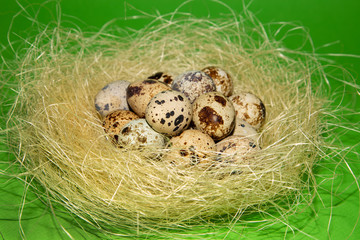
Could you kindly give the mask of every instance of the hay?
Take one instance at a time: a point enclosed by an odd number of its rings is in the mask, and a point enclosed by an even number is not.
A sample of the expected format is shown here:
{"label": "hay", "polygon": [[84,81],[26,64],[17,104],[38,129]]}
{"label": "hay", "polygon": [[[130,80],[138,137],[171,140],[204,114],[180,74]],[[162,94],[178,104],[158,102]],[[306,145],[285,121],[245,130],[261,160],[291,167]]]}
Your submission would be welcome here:
{"label": "hay", "polygon": [[[255,212],[265,212],[272,208],[284,213],[290,212],[301,201],[311,201],[312,193],[308,191],[314,183],[313,166],[322,156],[321,150],[324,143],[321,134],[326,130],[320,118],[325,100],[320,92],[321,86],[313,86],[313,78],[325,78],[322,67],[313,55],[287,51],[275,40],[268,37],[262,26],[252,19],[239,18],[234,21],[193,19],[161,20],[160,24],[151,25],[133,34],[117,29],[115,35],[110,35],[105,30],[89,36],[74,30],[56,28],[39,34],[20,62],[14,73],[19,84],[18,96],[9,116],[9,138],[18,160],[26,170],[26,175],[32,176],[46,191],[54,202],[59,202],[71,212],[98,228],[117,234],[162,234],[169,231],[193,226],[234,223],[240,218]],[[267,120],[261,131],[261,151],[252,157],[253,162],[235,167],[243,173],[229,176],[234,166],[203,169],[194,168],[177,169],[161,161],[148,158],[150,151],[166,152],[160,149],[148,149],[144,152],[132,149],[114,147],[107,139],[94,106],[94,96],[107,83],[117,80],[137,81],[160,70],[176,75],[188,70],[201,69],[210,65],[219,66],[227,70],[235,81],[235,91],[249,91],[261,97],[267,109]]]}

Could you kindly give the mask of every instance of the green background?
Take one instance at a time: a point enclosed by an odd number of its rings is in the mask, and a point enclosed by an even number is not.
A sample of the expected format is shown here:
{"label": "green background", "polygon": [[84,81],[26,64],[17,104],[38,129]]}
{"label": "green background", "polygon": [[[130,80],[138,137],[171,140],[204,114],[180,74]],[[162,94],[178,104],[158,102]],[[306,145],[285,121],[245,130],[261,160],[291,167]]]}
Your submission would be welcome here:
{"label": "green background", "polygon": [[[8,39],[12,41],[15,49],[21,45],[17,42],[22,38],[37,33],[29,19],[34,17],[43,24],[58,21],[61,14],[61,21],[64,26],[70,27],[75,25],[85,31],[95,31],[111,20],[116,19],[115,23],[122,27],[132,29],[140,29],[152,20],[149,18],[142,18],[131,20],[129,16],[142,15],[141,10],[153,15],[162,15],[173,11],[184,1],[146,0],[62,0],[58,5],[56,1],[12,0],[0,0],[0,43],[3,49],[2,54],[6,61],[10,61],[15,56],[8,46]],[[245,1],[226,1],[227,5],[236,13],[241,13],[246,6],[264,24],[272,22],[290,22],[303,26],[310,34],[317,53],[323,54],[337,65],[345,67],[353,76],[359,85],[360,63],[360,44],[360,0],[259,0]],[[75,239],[102,239],[106,236],[98,235],[96,231],[88,232],[79,228],[70,215],[57,211],[58,218],[53,217],[49,208],[43,203],[30,191],[26,195],[26,206],[23,210],[19,207],[24,199],[23,194],[26,190],[26,186],[19,180],[7,177],[1,173],[0,186],[0,239],[20,239],[25,236],[28,240],[39,239],[70,239],[61,229],[60,224],[64,226]],[[285,239],[311,239],[309,235],[316,239],[360,239],[360,228],[356,224],[359,214],[359,192],[353,178],[343,163],[336,170],[336,178],[323,185],[325,189],[320,191],[323,202],[318,197],[314,200],[313,211],[301,213],[289,219],[290,223],[302,228],[305,234],[298,233],[294,235],[289,232]],[[229,9],[215,1],[203,0],[194,0],[183,6],[180,11],[190,13],[198,17],[218,18],[230,13]],[[277,225],[267,230],[255,232],[251,230],[244,231],[242,237],[246,239],[282,239],[285,226]],[[345,97],[341,104],[360,113],[360,95],[352,88],[342,88],[340,84],[333,82],[333,91],[346,92]],[[345,148],[359,143],[360,133],[351,131],[340,137]],[[347,155],[355,176],[360,177],[359,157],[356,153]],[[6,146],[1,145],[1,168],[5,170],[13,159],[7,153]],[[296,37],[290,37],[284,42],[285,46],[294,49],[300,47],[301,38]],[[359,114],[343,115],[345,121],[350,121],[359,128],[360,122]],[[238,239],[240,235],[229,235],[227,239]],[[306,45],[303,51],[311,51],[310,45]],[[341,102],[337,97],[334,106]],[[357,229],[350,236],[355,224]],[[352,150],[359,153],[358,146]],[[19,14],[23,6],[26,11]],[[21,213],[21,222],[18,221]],[[328,191],[333,192],[332,196]]]}

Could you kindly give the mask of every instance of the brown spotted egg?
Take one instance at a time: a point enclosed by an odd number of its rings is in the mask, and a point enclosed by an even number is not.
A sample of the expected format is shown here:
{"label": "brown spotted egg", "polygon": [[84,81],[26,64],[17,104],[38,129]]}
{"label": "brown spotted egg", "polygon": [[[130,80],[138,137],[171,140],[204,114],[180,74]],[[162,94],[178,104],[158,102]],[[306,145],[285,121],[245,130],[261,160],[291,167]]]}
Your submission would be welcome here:
{"label": "brown spotted egg", "polygon": [[210,76],[213,80],[216,86],[216,91],[221,93],[225,96],[227,97],[231,95],[233,91],[233,81],[230,75],[224,70],[218,67],[214,66],[210,66],[200,70],[202,71]]}
{"label": "brown spotted egg", "polygon": [[152,98],[149,103],[146,109],[145,116],[146,120],[152,128],[158,132],[172,136],[178,135],[181,132],[188,127],[192,119],[192,108],[191,104],[189,100],[185,95],[180,92],[172,90],[168,90],[159,93]]}
{"label": "brown spotted egg", "polygon": [[210,76],[201,71],[188,71],[176,77],[173,81],[171,85],[171,88],[175,90],[179,91],[185,94],[185,96],[189,98],[191,103],[193,103],[197,97],[204,93],[211,92],[216,90],[216,87],[213,80],[212,80]]}
{"label": "brown spotted egg", "polygon": [[128,110],[117,110],[113,112],[112,112],[105,117],[103,123],[104,131],[109,134],[110,137],[113,142],[116,143],[118,142],[118,136],[120,132],[120,131],[124,125],[132,120],[140,118],[136,115],[136,114]]}
{"label": "brown spotted egg", "polygon": [[157,80],[147,79],[149,80],[143,80],[132,83],[128,86],[126,95],[127,97],[127,101],[133,111],[140,117],[144,117],[146,108],[149,102],[156,94],[166,90],[170,90],[171,88],[164,83]]}
{"label": "brown spotted egg", "polygon": [[131,121],[124,125],[120,132],[118,136],[118,142],[120,146],[133,147],[145,147],[163,148],[165,145],[165,137],[151,128],[144,118],[139,118],[141,119],[136,119]]}
{"label": "brown spotted egg", "polygon": [[236,135],[232,135],[222,140],[216,144],[216,149],[218,153],[218,157],[217,160],[220,161],[225,161],[228,163],[235,162],[239,163],[251,159],[251,155],[255,152],[260,150],[260,148],[256,142],[253,139],[241,136]]}
{"label": "brown spotted egg", "polygon": [[163,158],[177,166],[181,166],[188,167],[198,165],[204,166],[211,162],[211,159],[214,154],[216,149],[214,140],[208,135],[198,130],[188,129],[183,132],[178,136],[171,138],[169,142],[169,150],[168,154]]}
{"label": "brown spotted egg", "polygon": [[126,98],[126,90],[130,82],[123,80],[119,80],[121,81],[116,81],[108,84],[100,90],[97,94],[95,98],[95,107],[98,112],[101,116],[102,117],[104,117],[111,112],[117,110],[129,110],[129,107]]}
{"label": "brown spotted egg", "polygon": [[266,110],[264,105],[261,99],[255,95],[251,93],[247,92],[242,92],[240,93],[229,97],[233,104],[236,112],[236,116],[241,119],[242,119],[247,122],[251,125],[256,129],[259,129],[263,124],[265,120],[266,114]]}
{"label": "brown spotted egg", "polygon": [[215,141],[223,139],[231,133],[234,127],[235,121],[235,111],[232,103],[222,94],[218,92],[210,92],[202,95],[197,98],[193,104],[193,121],[197,129],[207,134],[212,137]]}
{"label": "brown spotted egg", "polygon": [[166,72],[157,72],[152,75],[148,77],[147,78],[147,79],[151,79],[158,80],[165,83],[166,84],[170,86],[173,80],[173,76],[170,74]]}
{"label": "brown spotted egg", "polygon": [[253,128],[250,124],[243,120],[239,118],[236,118],[235,123],[233,134],[234,135],[244,136],[252,139],[256,141],[259,139],[259,135],[255,128]]}

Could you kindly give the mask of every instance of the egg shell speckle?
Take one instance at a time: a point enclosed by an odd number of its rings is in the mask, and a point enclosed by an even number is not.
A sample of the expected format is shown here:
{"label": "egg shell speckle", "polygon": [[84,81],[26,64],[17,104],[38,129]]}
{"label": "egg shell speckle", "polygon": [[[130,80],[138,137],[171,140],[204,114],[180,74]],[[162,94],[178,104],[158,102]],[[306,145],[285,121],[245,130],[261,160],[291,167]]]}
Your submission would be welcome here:
{"label": "egg shell speckle", "polygon": [[120,80],[108,84],[100,90],[97,94],[95,98],[95,108],[101,116],[102,117],[104,117],[111,112],[117,110],[129,110],[129,106],[126,99],[126,90],[130,82],[124,80]]}
{"label": "egg shell speckle", "polygon": [[216,87],[214,82],[209,75],[208,75],[201,71],[188,71],[176,77],[173,81],[171,87],[173,89],[181,92],[185,94],[185,96],[189,98],[191,103],[193,103],[197,97],[205,93],[215,91]]}
{"label": "egg shell speckle", "polygon": [[120,132],[118,136],[118,142],[120,146],[133,147],[142,147],[149,146],[157,148],[163,148],[165,145],[165,137],[159,133],[153,130],[148,124],[144,118],[139,118],[141,119],[136,119],[131,121],[124,125]]}
{"label": "egg shell speckle", "polygon": [[157,81],[163,82],[168,85],[171,86],[172,83],[174,78],[173,75],[166,72],[157,72],[147,78],[148,79],[159,80]]}
{"label": "egg shell speckle", "polygon": [[157,131],[168,135],[173,136],[177,135],[189,126],[192,119],[192,106],[189,100],[185,95],[180,92],[172,90],[161,92],[154,96],[150,101],[146,109],[145,116],[146,120],[153,129]]}
{"label": "egg shell speckle", "polygon": [[113,142],[117,143],[118,139],[118,135],[120,131],[124,125],[132,120],[138,119],[139,117],[134,113],[128,110],[117,110],[113,112],[112,112],[105,117],[103,123],[103,125],[105,133],[108,133],[111,138],[112,138]]}
{"label": "egg shell speckle", "polygon": [[254,127],[253,128],[250,124],[243,120],[239,118],[236,118],[235,123],[234,132],[233,130],[233,135],[237,135],[247,137],[252,139],[256,142],[259,138],[259,134]]}
{"label": "egg shell speckle", "polygon": [[225,95],[223,96],[229,97],[233,92],[233,87],[234,89],[232,77],[224,70],[218,67],[214,66],[209,66],[201,70],[210,76],[213,80],[216,86],[216,91],[221,93]]}
{"label": "egg shell speckle", "polygon": [[229,98],[232,102],[234,106],[236,112],[236,116],[239,118],[244,120],[254,127],[255,129],[259,129],[263,124],[265,120],[266,114],[266,110],[264,105],[261,99],[255,95],[251,93],[247,92],[242,92],[235,95],[233,95]]}
{"label": "egg shell speckle", "polygon": [[216,92],[210,92],[199,96],[193,104],[193,121],[197,129],[207,134],[212,137],[215,141],[223,139],[231,133],[234,127],[235,123],[235,111],[233,105],[223,94]]}
{"label": "egg shell speckle", "polygon": [[144,117],[146,108],[149,102],[156,94],[166,90],[170,90],[171,88],[164,83],[157,80],[147,79],[149,80],[143,80],[132,83],[128,86],[126,95],[128,103],[133,111],[140,117]]}
{"label": "egg shell speckle", "polygon": [[178,136],[171,138],[169,142],[169,152],[167,155],[166,159],[176,166],[181,166],[188,167],[198,165],[205,165],[211,162],[211,158],[214,154],[215,157],[215,151],[216,149],[214,140],[206,134],[198,130],[189,129],[186,130]]}

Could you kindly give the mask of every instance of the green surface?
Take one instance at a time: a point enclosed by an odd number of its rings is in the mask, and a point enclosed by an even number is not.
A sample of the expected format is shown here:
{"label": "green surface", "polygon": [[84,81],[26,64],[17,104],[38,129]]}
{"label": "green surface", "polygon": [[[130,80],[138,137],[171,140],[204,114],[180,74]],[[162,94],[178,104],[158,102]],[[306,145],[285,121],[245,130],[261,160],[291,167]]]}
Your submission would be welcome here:
{"label": "green surface", "polygon": [[[21,38],[36,34],[37,30],[28,18],[35,18],[40,22],[46,24],[50,22],[56,23],[61,15],[61,22],[66,26],[75,26],[88,31],[95,31],[110,20],[117,19],[114,24],[130,29],[140,29],[150,21],[151,17],[131,19],[134,15],[143,16],[142,10],[152,15],[161,15],[174,11],[183,1],[173,1],[157,0],[153,1],[137,0],[130,1],[114,0],[63,0],[58,5],[55,1],[25,0],[0,0],[0,42],[1,46],[6,46],[9,38],[17,50],[21,45]],[[343,66],[354,76],[355,80],[359,85],[360,63],[360,58],[340,55],[360,55],[360,19],[359,15],[360,1],[356,0],[320,0],[316,1],[304,0],[253,0],[249,6],[247,1],[227,1],[228,6],[237,13],[241,13],[244,6],[254,13],[262,23],[279,22],[291,22],[303,26],[310,34],[317,53],[333,53],[325,57],[335,60],[334,64]],[[8,240],[25,238],[30,240],[53,239],[70,239],[61,228],[62,225],[76,239],[100,239],[105,238],[94,231],[85,231],[78,227],[75,219],[60,210],[55,211],[58,217],[53,217],[49,208],[30,191],[26,191],[27,186],[19,180],[0,175],[0,238]],[[310,235],[316,239],[352,239],[360,239],[360,226],[353,230],[359,215],[359,193],[353,177],[347,169],[347,164],[341,163],[336,169],[336,177],[327,181],[324,185],[324,190],[320,189],[321,199],[316,197],[313,207],[314,211],[307,211],[296,215],[288,219],[292,226],[302,227],[303,234],[299,233],[292,235],[290,230],[285,239],[310,239]],[[212,18],[223,17],[230,12],[228,8],[216,1],[198,0],[186,4],[178,11],[191,13],[198,17],[208,17]],[[246,239],[283,239],[286,228],[281,224],[264,231],[255,232],[250,229],[242,233],[242,237]],[[346,93],[343,101],[340,97],[334,103],[334,107],[340,103],[360,113],[360,97],[353,88],[345,88]],[[359,132],[349,132],[341,137],[345,148],[359,143]],[[7,154],[7,146],[1,145],[1,168],[7,170],[9,162],[13,160],[12,156]],[[360,173],[359,158],[356,154],[349,154],[348,158],[354,174],[357,178]],[[286,38],[285,46],[295,49],[301,46],[301,40],[294,30],[295,36]],[[344,115],[343,117],[359,127],[360,123],[359,115]],[[11,60],[15,55],[8,46],[2,54],[7,61]],[[333,90],[341,93],[343,89],[340,84],[333,82]],[[232,234],[226,239],[238,239],[240,235]],[[312,50],[308,43],[304,50]],[[25,208],[20,207],[25,198]],[[326,170],[322,168],[320,173],[325,174]],[[12,18],[18,14],[22,11],[12,22]],[[271,29],[276,29],[276,25],[272,25]],[[7,102],[2,102],[6,109]],[[13,26],[9,33],[9,25]],[[354,151],[359,152],[358,146]],[[2,121],[1,127],[5,126]]]}

